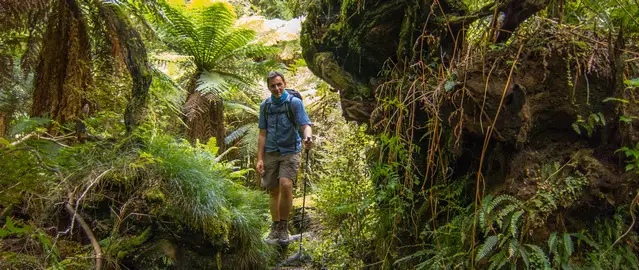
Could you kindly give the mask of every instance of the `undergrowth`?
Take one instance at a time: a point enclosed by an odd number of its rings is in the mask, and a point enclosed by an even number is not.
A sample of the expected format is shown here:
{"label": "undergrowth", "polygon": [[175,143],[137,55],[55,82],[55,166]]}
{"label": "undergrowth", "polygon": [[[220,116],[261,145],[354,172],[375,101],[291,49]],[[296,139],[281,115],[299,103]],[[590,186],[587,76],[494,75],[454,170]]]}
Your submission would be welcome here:
{"label": "undergrowth", "polygon": [[[193,146],[184,140],[178,140],[151,129],[141,130],[127,139],[94,141],[71,146],[35,137],[1,149],[0,166],[2,185],[9,187],[0,192],[3,219],[7,218],[2,229],[11,232],[13,221],[23,224],[46,239],[70,239],[70,218],[60,212],[61,205],[68,202],[80,213],[90,213],[90,221],[104,225],[93,228],[93,232],[101,243],[106,263],[118,268],[137,260],[145,261],[138,253],[150,251],[141,244],[151,245],[154,239],[168,237],[174,249],[180,249],[180,235],[201,234],[203,243],[209,243],[209,249],[219,255],[211,254],[212,262],[193,262],[192,265],[234,265],[246,268],[271,263],[274,253],[273,248],[263,243],[262,237],[267,228],[267,199],[262,192],[248,189],[235,182],[246,172],[234,166],[232,161],[222,161],[214,140]],[[81,254],[66,254],[56,257],[29,249],[10,254],[22,254],[34,259],[39,267],[54,266]],[[175,255],[164,254],[155,261],[148,259],[144,264],[169,267],[175,262]],[[26,234],[4,233],[0,237],[5,244],[32,237]],[[135,236],[150,228],[154,229],[146,233],[156,236],[143,238]],[[63,248],[58,241],[47,244],[50,249]],[[17,267],[21,264],[8,263],[8,267]],[[45,134],[40,131],[32,131],[45,138]],[[90,247],[84,251],[92,255]]]}

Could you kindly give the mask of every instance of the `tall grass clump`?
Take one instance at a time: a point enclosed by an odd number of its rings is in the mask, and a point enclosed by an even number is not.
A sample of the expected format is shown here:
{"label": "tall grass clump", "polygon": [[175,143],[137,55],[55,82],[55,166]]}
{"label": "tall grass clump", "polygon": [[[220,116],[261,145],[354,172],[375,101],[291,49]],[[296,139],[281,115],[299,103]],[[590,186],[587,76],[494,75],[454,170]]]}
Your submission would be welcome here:
{"label": "tall grass clump", "polygon": [[236,252],[234,264],[246,267],[265,264],[273,253],[273,249],[262,241],[261,237],[267,226],[268,214],[268,204],[267,197],[260,191],[250,190],[235,182],[230,178],[234,177],[232,163],[221,162],[217,153],[217,149],[213,140],[206,145],[198,144],[194,147],[184,140],[176,140],[168,136],[159,135],[149,137],[145,142],[146,147],[161,177],[161,186],[166,196],[167,206],[166,213],[191,227],[202,231],[215,242],[228,242],[231,249]]}

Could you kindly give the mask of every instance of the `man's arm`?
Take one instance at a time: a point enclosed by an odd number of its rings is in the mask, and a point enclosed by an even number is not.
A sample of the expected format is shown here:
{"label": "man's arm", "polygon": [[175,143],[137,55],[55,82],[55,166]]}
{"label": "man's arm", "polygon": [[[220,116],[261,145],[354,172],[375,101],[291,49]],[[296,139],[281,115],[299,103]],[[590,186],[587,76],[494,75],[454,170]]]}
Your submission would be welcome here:
{"label": "man's arm", "polygon": [[264,168],[263,159],[265,151],[265,145],[266,141],[267,131],[266,129],[260,129],[259,131],[258,140],[258,144],[257,161],[256,168],[258,172],[258,173],[263,174],[264,172]]}

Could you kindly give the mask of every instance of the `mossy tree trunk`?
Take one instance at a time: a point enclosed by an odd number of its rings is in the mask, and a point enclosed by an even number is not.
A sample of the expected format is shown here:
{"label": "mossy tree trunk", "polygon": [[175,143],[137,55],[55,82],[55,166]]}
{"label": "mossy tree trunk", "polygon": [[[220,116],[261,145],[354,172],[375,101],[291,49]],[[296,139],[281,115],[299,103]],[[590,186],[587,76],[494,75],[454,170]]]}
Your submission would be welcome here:
{"label": "mossy tree trunk", "polygon": [[0,112],[0,137],[3,137],[6,132],[6,115],[2,112]]}
{"label": "mossy tree trunk", "polygon": [[101,17],[106,21],[111,33],[117,34],[113,41],[118,43],[125,63],[131,76],[132,86],[130,100],[127,105],[124,117],[127,133],[129,133],[138,126],[145,113],[145,108],[149,93],[149,88],[151,84],[152,78],[147,56],[146,48],[140,35],[133,27],[130,21],[118,6],[101,3],[98,6]]}
{"label": "mossy tree trunk", "polygon": [[80,114],[85,93],[92,85],[91,59],[89,38],[86,23],[83,18],[79,7],[75,0],[60,0],[53,4],[53,11],[50,15],[42,47],[39,63],[37,67],[31,116],[47,116],[61,124],[75,120]]}
{"label": "mossy tree trunk", "polygon": [[223,107],[223,101],[218,97],[211,93],[203,93],[196,90],[198,81],[203,71],[198,71],[193,76],[187,86],[188,95],[185,103],[182,109],[185,115],[184,119],[187,126],[186,135],[189,141],[194,142],[198,139],[200,143],[207,143],[211,137],[215,137],[217,145],[222,151],[224,147],[225,129]]}

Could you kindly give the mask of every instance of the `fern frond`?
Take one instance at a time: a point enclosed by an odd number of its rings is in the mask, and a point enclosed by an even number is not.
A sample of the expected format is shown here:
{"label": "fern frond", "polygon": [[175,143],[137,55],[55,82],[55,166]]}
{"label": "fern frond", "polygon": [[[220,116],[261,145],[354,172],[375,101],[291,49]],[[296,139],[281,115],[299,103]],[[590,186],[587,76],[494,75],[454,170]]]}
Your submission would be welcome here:
{"label": "fern frond", "polygon": [[[225,139],[225,144],[227,144],[227,145],[244,136],[249,129],[251,127],[245,126],[243,126],[239,128],[230,133]],[[255,124],[250,124],[253,125]]]}
{"label": "fern frond", "polygon": [[[249,42],[255,38],[255,31],[248,29],[237,29],[227,33],[222,39],[221,42],[218,42],[213,50],[207,60],[211,62],[218,62],[226,56],[229,55],[236,55],[236,52],[241,51],[242,48],[248,45]],[[237,55],[243,57],[246,55]]]}
{"label": "fern frond", "polygon": [[551,269],[550,261],[545,253],[539,246],[531,244],[526,244],[527,247],[532,251],[539,263],[543,264],[543,269]]}
{"label": "fern frond", "polygon": [[637,257],[638,256],[637,254],[633,252],[631,248],[624,248],[623,251],[623,257],[624,257],[626,261],[630,262],[632,269],[639,269],[639,261]]}
{"label": "fern frond", "polygon": [[240,110],[244,112],[246,112],[254,116],[259,117],[259,111],[258,113],[259,108],[252,108],[246,105],[240,103],[229,101],[227,102],[223,105],[229,109],[235,109]]}
{"label": "fern frond", "polygon": [[569,233],[564,233],[563,236],[564,250],[566,253],[566,257],[570,257],[572,254],[574,250],[574,248],[572,240]]}
{"label": "fern frond", "polygon": [[510,220],[510,232],[512,236],[512,237],[517,238],[519,225],[519,222],[521,218],[524,213],[525,212],[521,210],[516,212],[512,215],[512,216]]}
{"label": "fern frond", "polygon": [[252,157],[257,155],[257,144],[259,131],[258,126],[254,123],[246,125],[249,126],[249,129],[241,140],[240,145],[240,149],[241,153],[245,156],[250,156]]}
{"label": "fern frond", "polygon": [[488,207],[488,205],[492,203],[494,196],[493,198],[492,194],[487,194],[482,201],[482,209],[486,211],[487,211]]}
{"label": "fern frond", "polygon": [[475,262],[479,261],[483,258],[494,248],[498,241],[498,237],[494,235],[487,237],[484,243],[482,244],[477,252],[477,257],[476,255]]}
{"label": "fern frond", "polygon": [[233,11],[233,6],[227,3],[223,2],[215,2],[210,6],[206,7],[201,13],[201,15],[198,20],[200,25],[211,27],[231,27],[237,18],[237,14]]}
{"label": "fern frond", "polygon": [[528,252],[525,248],[519,248],[519,252],[521,256],[522,260],[524,263],[526,269],[529,269],[530,267],[529,253]]}
{"label": "fern frond", "polygon": [[163,8],[164,13],[166,17],[167,21],[166,20],[167,25],[164,25],[169,34],[173,35],[175,37],[179,37],[191,39],[197,42],[198,37],[195,24],[181,12],[178,10],[166,4]]}
{"label": "fern frond", "polygon": [[491,257],[490,259],[491,263],[489,269],[489,270],[496,269],[501,269],[501,268],[508,260],[508,256],[507,258],[505,250],[501,250],[501,251],[492,256]]}
{"label": "fern frond", "polygon": [[230,87],[229,79],[225,76],[216,72],[203,71],[199,77],[197,81],[196,91],[204,93],[208,93],[212,94],[217,97],[223,92]]}
{"label": "fern frond", "polygon": [[557,234],[558,233],[554,232],[550,235],[548,242],[549,251],[551,254],[555,252],[556,248],[557,240]]}
{"label": "fern frond", "polygon": [[519,250],[519,243],[517,239],[515,238],[513,238],[509,243],[508,248],[509,254],[509,258],[511,258],[516,257]]}
{"label": "fern frond", "polygon": [[513,196],[505,194],[504,194],[497,197],[488,205],[487,209],[487,213],[491,214],[493,210],[501,203],[507,201],[514,202],[512,203],[518,204],[519,202],[519,200]]}
{"label": "fern frond", "polygon": [[589,237],[581,233],[571,233],[570,235],[584,242],[592,247],[597,250],[601,249],[600,248],[597,242],[594,241]]}
{"label": "fern frond", "polygon": [[515,206],[517,205],[511,204],[503,208],[497,215],[496,220],[501,229],[505,227],[503,223],[505,217],[506,217],[509,215],[519,207]]}

